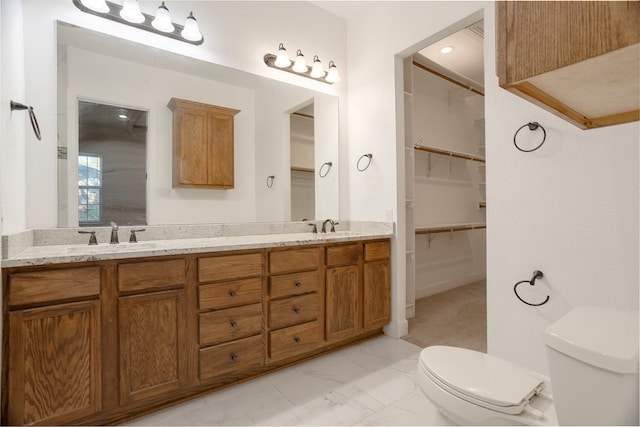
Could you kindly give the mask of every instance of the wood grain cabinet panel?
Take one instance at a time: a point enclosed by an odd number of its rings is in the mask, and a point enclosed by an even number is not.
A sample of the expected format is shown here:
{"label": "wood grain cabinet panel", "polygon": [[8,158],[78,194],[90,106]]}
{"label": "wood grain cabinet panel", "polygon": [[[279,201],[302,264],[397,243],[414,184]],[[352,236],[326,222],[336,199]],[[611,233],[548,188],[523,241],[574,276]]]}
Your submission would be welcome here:
{"label": "wood grain cabinet panel", "polygon": [[293,325],[307,322],[312,320],[316,320],[319,316],[320,304],[320,298],[318,293],[309,293],[311,294],[300,295],[278,300],[271,300],[269,310],[269,329],[274,330]]}
{"label": "wood grain cabinet panel", "polygon": [[269,272],[272,274],[280,274],[313,270],[318,269],[322,264],[322,255],[321,248],[316,247],[310,248],[299,248],[284,250],[271,251],[269,254]]}
{"label": "wood grain cabinet panel", "polygon": [[263,315],[262,304],[258,303],[229,309],[199,314],[199,341],[201,346],[206,346],[215,345],[262,333],[262,319]]}
{"label": "wood grain cabinet panel", "polygon": [[184,291],[168,291],[119,298],[120,364],[120,399],[122,404],[155,396],[179,389],[186,381],[186,362],[183,357],[185,346],[185,306]]}
{"label": "wood grain cabinet panel", "polygon": [[241,111],[234,109],[172,98],[168,105],[173,114],[173,187],[187,187],[225,189],[234,188],[234,116]]}
{"label": "wood grain cabinet panel", "polygon": [[272,361],[276,361],[299,355],[316,349],[324,345],[324,335],[322,329],[322,324],[318,321],[314,321],[270,332],[270,356]]}
{"label": "wood grain cabinet panel", "polygon": [[318,271],[313,271],[309,272],[304,272],[285,275],[275,276],[270,277],[270,298],[279,298],[313,292],[320,292],[323,284],[320,272]]}
{"label": "wood grain cabinet panel", "polygon": [[206,282],[219,281],[255,277],[260,277],[262,274],[262,255],[259,253],[249,253],[247,254],[225,255],[210,257],[203,257],[198,259],[198,279],[201,283]]}
{"label": "wood grain cabinet panel", "polygon": [[352,265],[327,269],[326,290],[326,339],[330,342],[339,341],[356,335],[362,327],[362,282],[359,265]]}
{"label": "wood grain cabinet panel", "polygon": [[95,296],[99,295],[101,290],[100,281],[100,267],[96,266],[86,267],[28,271],[9,274],[9,284],[8,305],[11,307],[49,303]]}
{"label": "wood grain cabinet panel", "polygon": [[390,241],[381,241],[379,242],[369,242],[365,243],[364,248],[364,254],[365,252],[364,261],[370,261],[384,259],[390,259]]}
{"label": "wood grain cabinet panel", "polygon": [[10,312],[8,316],[9,328],[8,344],[10,356],[8,374],[8,409],[3,418],[7,425],[37,424],[52,425],[72,424],[76,419],[98,412],[101,408],[101,361],[100,357],[101,341],[100,302],[95,300]]}
{"label": "wood grain cabinet panel", "polygon": [[199,285],[199,306],[200,310],[219,309],[234,307],[249,304],[257,303],[261,301],[262,293],[262,278],[255,278],[249,279],[218,283],[203,285]]}
{"label": "wood grain cabinet panel", "polygon": [[373,329],[381,327],[389,323],[391,314],[390,309],[390,298],[391,294],[390,279],[390,260],[379,260],[370,262],[364,263],[363,298],[363,309],[364,313],[363,325],[365,329]]}
{"label": "wood grain cabinet panel", "polygon": [[327,247],[327,254],[326,263],[328,267],[355,264],[359,263],[362,259],[362,253],[363,251],[361,243],[354,243],[350,244],[344,244]]}
{"label": "wood grain cabinet panel", "polygon": [[241,377],[249,375],[252,371],[264,364],[264,348],[262,335],[246,338],[215,346],[201,349],[199,354],[200,380],[206,380],[231,376],[227,382],[231,382],[236,376]]}
{"label": "wood grain cabinet panel", "polygon": [[186,278],[186,267],[184,259],[176,259],[174,260],[152,261],[122,264],[118,266],[118,283],[119,291],[125,293],[130,292],[153,291],[172,288],[179,288],[184,286]]}

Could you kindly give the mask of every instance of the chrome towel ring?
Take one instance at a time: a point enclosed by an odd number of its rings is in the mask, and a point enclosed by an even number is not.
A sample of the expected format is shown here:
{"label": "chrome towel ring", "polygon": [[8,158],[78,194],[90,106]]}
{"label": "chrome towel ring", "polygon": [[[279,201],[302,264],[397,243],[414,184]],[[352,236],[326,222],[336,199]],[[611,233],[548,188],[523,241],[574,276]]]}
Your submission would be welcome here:
{"label": "chrome towel ring", "polygon": [[[522,126],[518,129],[514,135],[513,142],[517,149],[523,152],[531,152],[536,150],[540,148],[544,143],[546,139],[546,132],[544,128],[539,123],[535,122],[531,122]],[[542,140],[540,144],[531,149],[524,149],[519,146],[517,142],[517,138],[518,134],[523,128],[527,127],[532,132],[537,130],[538,128],[542,130],[543,134]]]}
{"label": "chrome towel ring", "polygon": [[517,288],[520,284],[527,283],[532,286],[536,285],[535,284],[535,280],[543,277],[543,273],[537,270],[533,272],[533,276],[530,280],[526,280],[520,281],[515,284],[513,289],[516,296],[521,302],[530,306],[540,306],[546,304],[549,300],[551,296],[547,295],[545,300],[540,303],[530,303],[521,298],[518,293]]}
{"label": "chrome towel ring", "polygon": [[268,188],[272,188],[274,183],[275,176],[273,175],[269,175],[266,180],[266,184]]}

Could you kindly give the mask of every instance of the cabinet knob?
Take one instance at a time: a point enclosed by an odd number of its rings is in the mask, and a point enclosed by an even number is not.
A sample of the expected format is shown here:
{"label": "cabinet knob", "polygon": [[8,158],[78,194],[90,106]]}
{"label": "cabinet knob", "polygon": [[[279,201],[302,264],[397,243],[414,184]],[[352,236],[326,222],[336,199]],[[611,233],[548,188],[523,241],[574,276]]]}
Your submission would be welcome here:
{"label": "cabinet knob", "polygon": [[234,353],[231,354],[231,359],[232,361],[236,361],[238,360],[238,356]]}
{"label": "cabinet knob", "polygon": [[299,309],[301,308],[295,307],[294,306],[293,311],[298,314],[299,314],[301,310]]}
{"label": "cabinet knob", "polygon": [[295,284],[296,287],[300,288],[302,285],[303,284],[299,281],[296,281]]}
{"label": "cabinet knob", "polygon": [[300,343],[302,341],[300,337],[295,337],[294,340],[296,343]]}
{"label": "cabinet knob", "polygon": [[229,290],[229,294],[231,297],[235,297],[237,294],[237,292],[235,290],[231,290],[230,292]]}
{"label": "cabinet knob", "polygon": [[236,321],[231,321],[230,323],[231,327],[235,328],[237,325]]}

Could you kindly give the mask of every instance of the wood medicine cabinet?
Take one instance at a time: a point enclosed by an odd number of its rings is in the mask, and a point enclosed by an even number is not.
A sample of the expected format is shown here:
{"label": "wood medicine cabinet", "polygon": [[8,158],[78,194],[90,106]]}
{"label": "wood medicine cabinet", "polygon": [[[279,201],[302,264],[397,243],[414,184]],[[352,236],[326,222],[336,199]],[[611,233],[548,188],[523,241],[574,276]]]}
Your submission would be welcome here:
{"label": "wood medicine cabinet", "polygon": [[583,129],[588,129],[640,120],[640,66],[640,7],[638,1],[500,1],[496,3],[497,62],[496,66],[500,86],[565,119]]}
{"label": "wood medicine cabinet", "polygon": [[233,109],[174,98],[169,101],[168,107],[173,113],[173,187],[211,188],[216,189],[234,189],[234,116],[241,111]]}

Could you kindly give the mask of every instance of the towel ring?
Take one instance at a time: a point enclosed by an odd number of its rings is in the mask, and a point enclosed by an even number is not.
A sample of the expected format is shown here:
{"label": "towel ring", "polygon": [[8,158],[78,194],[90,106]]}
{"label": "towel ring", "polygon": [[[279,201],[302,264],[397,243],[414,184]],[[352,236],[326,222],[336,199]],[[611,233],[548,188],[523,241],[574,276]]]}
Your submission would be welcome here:
{"label": "towel ring", "polygon": [[546,304],[549,300],[551,296],[547,295],[545,300],[540,303],[530,303],[521,298],[517,292],[517,288],[520,284],[527,283],[532,286],[536,285],[535,284],[535,280],[543,277],[543,273],[537,270],[533,272],[533,276],[531,280],[526,280],[520,281],[515,284],[513,289],[516,296],[521,302],[530,306],[540,306]]}
{"label": "towel ring", "polygon": [[[319,172],[319,176],[322,178],[326,177],[328,174],[332,166],[332,162],[325,162],[320,168]],[[323,173],[323,169],[325,168],[326,165],[326,172]]]}
{"label": "towel ring", "polygon": [[[372,160],[372,155],[370,152],[369,154],[365,154],[360,157],[357,163],[357,167],[358,171],[364,171],[370,167]],[[362,169],[360,166],[361,160],[364,158],[368,158],[368,161],[364,167]]]}
{"label": "towel ring", "polygon": [[[546,139],[546,132],[544,128],[539,123],[535,122],[531,122],[522,126],[518,129],[514,135],[513,142],[517,149],[523,152],[531,152],[536,150],[540,148],[544,143]],[[542,141],[535,147],[531,149],[524,149],[519,146],[517,142],[517,136],[520,131],[525,128],[526,126],[530,131],[534,131],[538,129],[538,128],[542,129],[543,135]]]}
{"label": "towel ring", "polygon": [[36,137],[39,140],[41,140],[41,134],[40,130],[34,110],[32,106],[28,106],[24,104],[13,101],[10,101],[10,106],[11,110],[28,110],[29,114],[30,121]]}
{"label": "towel ring", "polygon": [[268,188],[272,188],[274,183],[275,176],[271,175],[272,176],[268,176],[266,180],[266,184]]}

